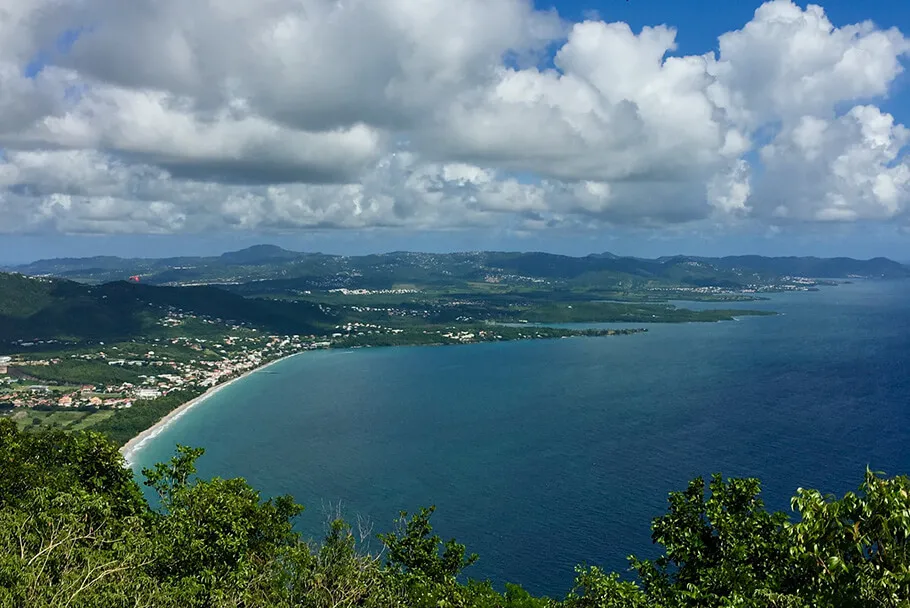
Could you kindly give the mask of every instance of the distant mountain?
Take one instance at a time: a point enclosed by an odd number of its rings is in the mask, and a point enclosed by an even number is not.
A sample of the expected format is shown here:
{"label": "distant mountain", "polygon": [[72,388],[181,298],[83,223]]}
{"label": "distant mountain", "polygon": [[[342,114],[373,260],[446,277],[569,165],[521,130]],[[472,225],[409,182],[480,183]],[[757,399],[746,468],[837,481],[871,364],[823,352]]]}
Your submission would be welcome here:
{"label": "distant mountain", "polygon": [[259,264],[272,262],[280,260],[299,259],[303,254],[287,250],[277,246],[271,245],[255,245],[242,250],[222,254],[219,259],[228,264]]}
{"label": "distant mountain", "polygon": [[858,260],[844,257],[830,258],[804,257],[768,257],[749,255],[747,256],[731,256],[720,258],[699,258],[717,267],[731,270],[738,269],[761,274],[781,276],[786,275],[816,278],[844,278],[852,276],[862,277],[893,278],[910,276],[910,267],[884,257],[878,257],[867,260]]}
{"label": "distant mountain", "polygon": [[397,284],[449,286],[485,280],[492,276],[508,275],[513,280],[535,279],[561,282],[570,285],[650,285],[654,284],[740,286],[782,277],[833,278],[863,277],[870,278],[898,278],[910,276],[910,267],[885,258],[862,260],[846,258],[735,256],[716,258],[678,255],[651,259],[618,256],[608,252],[577,257],[538,252],[475,252],[440,254],[404,252],[359,256],[342,256],[295,252],[271,245],[259,245],[219,256],[152,259],[127,259],[112,257],[74,258],[43,260],[13,268],[17,272],[34,276],[53,276],[91,283],[100,283],[124,279],[139,274],[143,282],[162,285],[267,283],[274,283],[275,288],[317,289],[339,287],[387,288]]}

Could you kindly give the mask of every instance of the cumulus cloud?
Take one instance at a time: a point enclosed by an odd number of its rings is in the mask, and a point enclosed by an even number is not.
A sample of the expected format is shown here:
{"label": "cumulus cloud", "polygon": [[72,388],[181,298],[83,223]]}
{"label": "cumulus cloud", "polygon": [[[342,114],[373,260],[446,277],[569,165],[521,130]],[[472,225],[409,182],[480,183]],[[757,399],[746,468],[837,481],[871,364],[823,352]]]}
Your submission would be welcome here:
{"label": "cumulus cloud", "polygon": [[675,32],[665,27],[646,28],[636,36],[625,23],[587,22],[575,25],[554,59],[555,68],[547,71],[502,69],[496,82],[478,95],[466,94],[451,107],[429,147],[440,145],[443,154],[452,153],[468,158],[480,158],[509,168],[531,170],[562,179],[643,180],[682,179],[688,171],[723,160],[720,152],[731,126],[718,115],[707,96],[708,76],[704,57],[664,57],[675,45]]}
{"label": "cumulus cloud", "polygon": [[910,42],[898,29],[880,30],[871,22],[835,27],[826,16],[821,6],[811,4],[804,10],[787,0],[776,0],[764,4],[756,10],[754,18],[740,30],[719,36],[719,56],[709,60],[709,72],[718,79],[711,91],[713,99],[735,122],[753,128],[769,122],[798,120],[805,115],[830,117],[837,104],[887,95],[891,82],[903,71],[900,59],[910,51]]}
{"label": "cumulus cloud", "polygon": [[765,2],[742,28],[719,35],[717,54],[679,55],[674,28],[660,24],[635,32],[626,24],[593,19],[571,24],[525,0],[408,1],[404,0],[137,0],[8,0],[0,18],[0,232],[168,232],[239,229],[253,231],[381,227],[420,229],[479,226],[514,226],[522,229],[619,224],[661,226],[706,220],[723,223],[751,218],[774,225],[786,222],[907,221],[910,187],[907,128],[874,104],[890,93],[910,51],[910,41],[899,31],[868,23],[833,25],[818,5],[803,9],[788,0]]}
{"label": "cumulus cloud", "polygon": [[758,200],[763,204],[757,211],[776,218],[795,220],[835,221],[850,221],[860,219],[890,220],[903,214],[910,203],[910,165],[900,157],[901,152],[910,141],[910,130],[894,122],[893,117],[872,106],[856,106],[845,115],[831,121],[806,115],[796,124],[782,131],[774,141],[761,149],[761,158],[766,174]]}

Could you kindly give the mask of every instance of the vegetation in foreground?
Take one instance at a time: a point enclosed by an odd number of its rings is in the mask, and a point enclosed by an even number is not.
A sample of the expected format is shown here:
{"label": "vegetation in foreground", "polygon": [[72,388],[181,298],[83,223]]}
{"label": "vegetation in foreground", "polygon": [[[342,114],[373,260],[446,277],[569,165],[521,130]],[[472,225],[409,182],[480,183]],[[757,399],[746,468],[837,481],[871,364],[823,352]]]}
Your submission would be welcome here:
{"label": "vegetation in foreground", "polygon": [[488,582],[471,581],[462,572],[477,559],[454,541],[443,542],[431,532],[431,508],[402,519],[397,531],[380,537],[383,548],[377,555],[361,552],[351,527],[341,521],[333,522],[321,546],[308,545],[291,527],[301,508],[288,495],[265,500],[242,479],[197,479],[194,464],[203,450],[180,447],[171,462],[144,471],[146,483],[160,495],[160,508],[151,508],[113,444],[98,433],[26,432],[0,419],[0,606],[7,607],[391,607],[566,608],[711,607],[910,606],[910,478],[883,478],[868,471],[859,491],[837,499],[814,490],[799,490],[792,502],[796,517],[764,510],[758,480],[713,478],[709,484],[698,478],[684,491],[669,494],[669,511],[652,522],[653,540],[663,547],[663,556],[653,561],[630,559],[635,578],[606,573],[596,567],[578,567],[574,588],[561,600],[534,597],[517,586],[506,585],[502,593]]}

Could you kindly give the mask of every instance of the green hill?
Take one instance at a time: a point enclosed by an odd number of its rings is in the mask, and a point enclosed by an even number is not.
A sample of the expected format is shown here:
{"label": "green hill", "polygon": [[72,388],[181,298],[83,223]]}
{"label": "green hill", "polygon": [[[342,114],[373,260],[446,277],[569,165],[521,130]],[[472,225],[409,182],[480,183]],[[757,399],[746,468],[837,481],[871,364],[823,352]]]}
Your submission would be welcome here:
{"label": "green hill", "polygon": [[32,278],[16,274],[0,273],[0,342],[50,340],[82,341],[87,340],[115,340],[146,336],[152,333],[158,320],[168,311],[174,310],[230,323],[243,324],[270,332],[305,334],[319,331],[322,325],[332,322],[333,318],[317,305],[303,302],[297,303],[245,298],[214,287],[161,287],[123,282],[91,286],[60,279]]}

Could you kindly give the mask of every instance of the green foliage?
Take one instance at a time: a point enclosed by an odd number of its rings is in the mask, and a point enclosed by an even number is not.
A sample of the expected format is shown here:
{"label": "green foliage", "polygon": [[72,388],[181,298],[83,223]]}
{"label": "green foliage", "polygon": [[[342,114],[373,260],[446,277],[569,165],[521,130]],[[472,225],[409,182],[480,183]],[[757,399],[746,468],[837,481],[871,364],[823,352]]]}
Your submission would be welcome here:
{"label": "green foliage", "polygon": [[18,274],[0,273],[0,316],[17,317],[26,317],[38,311],[49,299],[53,285],[51,281],[26,277]]}
{"label": "green foliage", "polygon": [[704,481],[696,478],[685,491],[671,493],[669,513],[655,519],[652,526],[652,539],[665,547],[665,555],[653,561],[631,560],[640,576],[645,593],[653,603],[666,606],[688,605],[694,601],[699,605],[722,606],[733,598],[736,603],[730,605],[756,606],[767,605],[756,597],[760,590],[778,587],[782,573],[780,565],[786,562],[788,551],[785,524],[787,520],[785,513],[767,513],[759,496],[760,485],[756,479],[734,479],[726,482],[717,474],[710,483],[710,494],[706,499]]}
{"label": "green foliage", "polygon": [[[379,536],[388,549],[388,567],[400,568],[403,572],[421,576],[437,583],[443,583],[454,580],[463,569],[473,564],[478,558],[477,554],[466,555],[466,548],[452,539],[442,544],[440,537],[431,534],[432,528],[429,520],[436,507],[423,508],[409,519],[406,512],[401,513],[398,533],[383,534]],[[437,551],[441,543],[443,548],[442,555]]]}
{"label": "green foliage", "polygon": [[634,582],[621,581],[617,573],[606,573],[596,567],[584,568],[578,567],[576,571],[575,587],[569,595],[565,603],[566,608],[643,608],[650,605],[645,596]]}
{"label": "green foliage", "polygon": [[768,512],[761,503],[759,482],[753,479],[695,479],[685,491],[670,493],[668,513],[653,520],[653,540],[663,547],[663,555],[652,561],[630,559],[637,576],[634,580],[595,567],[578,567],[574,587],[563,600],[536,597],[514,584],[499,592],[490,582],[465,579],[464,571],[477,559],[455,540],[444,542],[431,530],[432,507],[410,516],[403,512],[396,531],[380,536],[384,547],[379,554],[364,553],[351,527],[341,520],[332,521],[321,545],[306,543],[291,527],[301,508],[288,496],[264,499],[242,479],[199,479],[194,464],[204,451],[180,446],[172,459],[143,471],[147,484],[159,494],[159,506],[150,507],[113,444],[97,432],[20,431],[9,420],[0,420],[0,607],[59,608],[131,607],[280,608],[551,608],[872,607],[910,607],[910,478],[889,478],[867,471],[859,491],[837,498],[801,488],[792,502],[796,517]]}
{"label": "green foliage", "polygon": [[78,340],[93,339],[108,340],[112,338],[138,335],[149,330],[154,321],[147,306],[135,297],[118,301],[108,298],[92,288],[68,281],[28,278],[0,273],[0,342],[15,340]]}
{"label": "green foliage", "polygon": [[76,385],[83,384],[110,385],[118,385],[126,382],[133,383],[139,383],[139,373],[135,368],[127,368],[109,365],[105,362],[74,359],[62,359],[59,363],[48,366],[25,366],[18,368],[29,377],[40,380]]}
{"label": "green foliage", "polygon": [[799,584],[827,603],[842,606],[910,606],[910,483],[908,477],[882,478],[867,470],[863,483],[857,493],[849,493],[842,499],[823,495],[816,490],[799,489],[792,501],[792,507],[803,515],[799,522],[787,528],[791,557],[794,563],[804,574]]}
{"label": "green foliage", "polygon": [[132,515],[141,512],[145,504],[129,470],[124,468],[117,447],[96,433],[66,433],[56,430],[33,432],[20,432],[12,421],[0,419],[0,511],[23,509],[40,494],[51,496],[77,490],[98,497],[111,506],[115,514]]}

